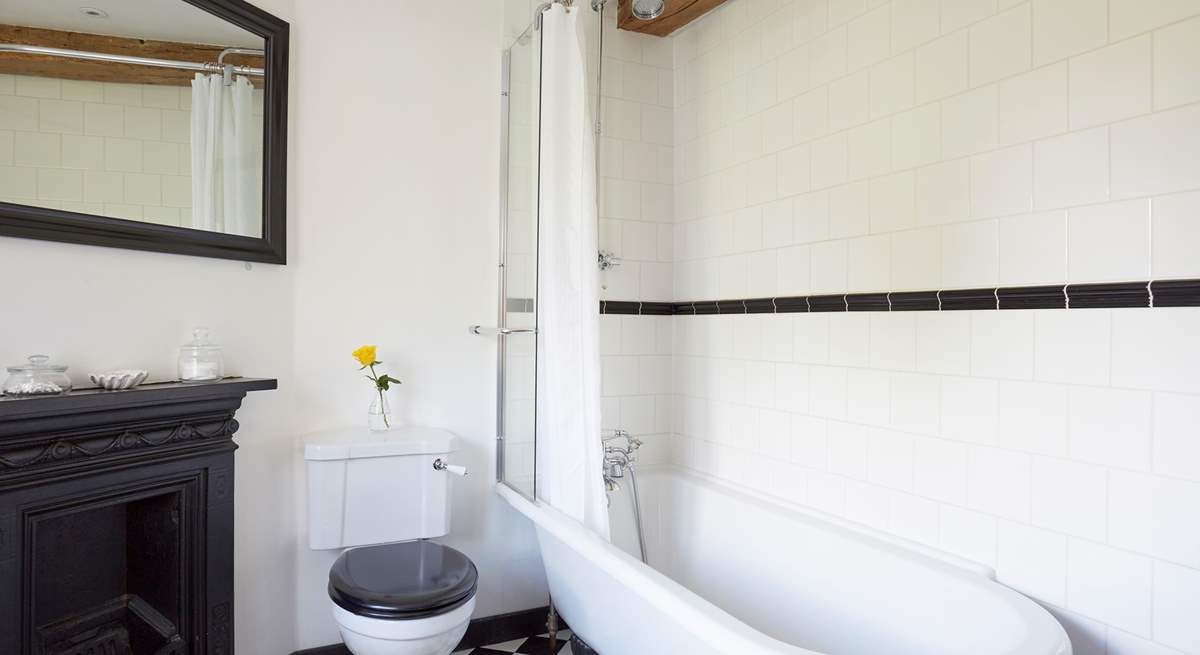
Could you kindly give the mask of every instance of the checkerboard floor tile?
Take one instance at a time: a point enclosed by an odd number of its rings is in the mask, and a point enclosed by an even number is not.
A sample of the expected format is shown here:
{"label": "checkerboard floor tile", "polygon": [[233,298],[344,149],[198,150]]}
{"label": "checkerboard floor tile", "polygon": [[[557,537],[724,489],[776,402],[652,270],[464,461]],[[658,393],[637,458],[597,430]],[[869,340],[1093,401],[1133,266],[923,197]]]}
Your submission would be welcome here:
{"label": "checkerboard floor tile", "polygon": [[532,637],[513,640],[466,650],[457,651],[452,655],[573,655],[572,650],[568,642],[571,636],[570,630],[560,630],[557,634],[556,649],[551,649],[548,634],[544,634]]}

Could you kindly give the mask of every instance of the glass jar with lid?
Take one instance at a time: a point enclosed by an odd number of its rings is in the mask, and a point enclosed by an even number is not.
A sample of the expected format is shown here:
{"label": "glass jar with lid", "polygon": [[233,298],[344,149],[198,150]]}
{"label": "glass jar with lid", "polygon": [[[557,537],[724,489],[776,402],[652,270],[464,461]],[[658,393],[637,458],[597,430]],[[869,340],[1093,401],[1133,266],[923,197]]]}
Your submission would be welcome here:
{"label": "glass jar with lid", "polygon": [[208,328],[198,327],[193,330],[193,341],[181,347],[178,367],[180,380],[184,382],[204,382],[220,380],[224,373],[222,352],[220,346],[210,341]]}
{"label": "glass jar with lid", "polygon": [[32,355],[28,357],[28,363],[7,368],[9,375],[3,387],[4,394],[14,396],[49,395],[69,392],[72,388],[71,380],[66,374],[67,366],[51,364],[47,355]]}

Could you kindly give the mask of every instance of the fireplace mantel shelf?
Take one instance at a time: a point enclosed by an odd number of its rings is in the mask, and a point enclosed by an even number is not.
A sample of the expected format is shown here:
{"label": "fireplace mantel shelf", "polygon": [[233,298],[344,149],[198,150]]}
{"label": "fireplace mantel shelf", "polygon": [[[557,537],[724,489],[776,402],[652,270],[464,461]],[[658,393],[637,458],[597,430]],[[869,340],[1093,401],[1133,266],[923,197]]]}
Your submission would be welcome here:
{"label": "fireplace mantel shelf", "polygon": [[0,422],[44,415],[53,415],[65,412],[107,410],[170,403],[222,396],[244,396],[247,392],[277,389],[276,379],[231,377],[214,382],[202,383],[172,382],[145,384],[130,390],[110,391],[96,388],[80,389],[63,394],[36,396],[12,396],[0,395]]}

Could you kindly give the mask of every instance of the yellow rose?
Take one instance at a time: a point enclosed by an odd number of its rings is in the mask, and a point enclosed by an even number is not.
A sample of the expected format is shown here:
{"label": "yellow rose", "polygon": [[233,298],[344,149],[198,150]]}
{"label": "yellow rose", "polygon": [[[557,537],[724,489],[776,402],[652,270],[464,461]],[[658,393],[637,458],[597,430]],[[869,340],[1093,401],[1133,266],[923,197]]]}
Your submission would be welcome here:
{"label": "yellow rose", "polygon": [[363,367],[368,366],[376,362],[377,347],[374,345],[364,345],[352,353],[352,356],[358,360]]}

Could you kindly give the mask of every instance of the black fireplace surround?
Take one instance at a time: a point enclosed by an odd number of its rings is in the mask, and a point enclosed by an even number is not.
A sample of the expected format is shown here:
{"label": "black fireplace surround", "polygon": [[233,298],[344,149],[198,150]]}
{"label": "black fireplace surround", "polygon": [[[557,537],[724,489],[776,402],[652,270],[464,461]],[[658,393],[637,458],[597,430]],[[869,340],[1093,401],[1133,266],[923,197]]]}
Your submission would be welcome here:
{"label": "black fireplace surround", "polygon": [[120,392],[84,390],[53,397],[20,398],[0,397],[0,653],[7,655],[229,655],[233,654],[234,434],[239,427],[234,415],[248,391],[276,389],[276,380],[235,378],[207,384],[160,383]]}

